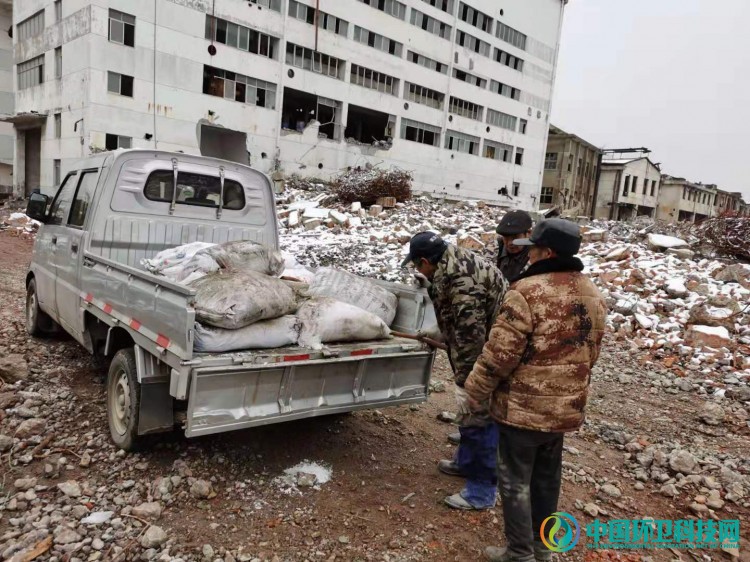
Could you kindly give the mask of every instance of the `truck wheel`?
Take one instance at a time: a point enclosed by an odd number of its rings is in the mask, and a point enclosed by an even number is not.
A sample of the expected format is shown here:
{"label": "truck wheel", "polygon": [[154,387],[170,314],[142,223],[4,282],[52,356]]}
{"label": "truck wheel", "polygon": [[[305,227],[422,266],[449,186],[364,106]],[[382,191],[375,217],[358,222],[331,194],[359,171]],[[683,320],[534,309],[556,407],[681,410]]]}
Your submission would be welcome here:
{"label": "truck wheel", "polygon": [[138,434],[138,417],[140,401],[140,386],[137,380],[136,362],[133,349],[122,349],[116,353],[110,364],[107,380],[107,411],[108,423],[112,439],[119,448],[127,451],[135,449],[140,441]]}
{"label": "truck wheel", "polygon": [[42,311],[39,305],[36,287],[35,279],[31,279],[27,287],[26,308],[26,327],[27,331],[31,336],[38,337],[49,333],[53,330],[54,324],[52,320],[46,313]]}

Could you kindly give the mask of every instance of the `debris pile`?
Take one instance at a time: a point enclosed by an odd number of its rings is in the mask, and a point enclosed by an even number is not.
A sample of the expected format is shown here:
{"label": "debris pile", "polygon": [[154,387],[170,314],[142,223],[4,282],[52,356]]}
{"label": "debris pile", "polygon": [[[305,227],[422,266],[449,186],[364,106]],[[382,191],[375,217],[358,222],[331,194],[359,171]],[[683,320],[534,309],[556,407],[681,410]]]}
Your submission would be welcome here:
{"label": "debris pile", "polygon": [[0,225],[0,229],[4,230],[8,228],[11,232],[15,232],[19,235],[34,235],[38,230],[42,223],[28,217],[25,213],[19,212],[10,213],[10,216],[4,219]]}
{"label": "debris pile", "polygon": [[411,190],[412,176],[411,172],[397,169],[384,170],[380,169],[355,168],[342,174],[333,180],[331,184],[331,191],[341,203],[347,203],[360,202],[365,205],[374,205],[382,198],[394,198],[398,202],[404,202],[410,199],[412,194]]}

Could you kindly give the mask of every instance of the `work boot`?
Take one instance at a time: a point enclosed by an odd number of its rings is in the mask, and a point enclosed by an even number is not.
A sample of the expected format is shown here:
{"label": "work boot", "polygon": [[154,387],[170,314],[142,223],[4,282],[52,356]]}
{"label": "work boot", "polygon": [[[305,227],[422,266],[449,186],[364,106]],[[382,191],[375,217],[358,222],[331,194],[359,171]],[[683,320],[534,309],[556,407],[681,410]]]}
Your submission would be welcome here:
{"label": "work boot", "polygon": [[458,465],[452,460],[446,460],[444,459],[439,461],[438,466],[439,471],[443,473],[448,475],[462,477],[463,475]]}
{"label": "work boot", "polygon": [[493,505],[479,507],[475,506],[470,503],[459,493],[449,496],[444,499],[444,503],[450,507],[456,509],[470,511],[474,510],[478,511],[490,509],[494,507],[494,502]]}
{"label": "work boot", "polygon": [[534,557],[536,562],[550,562],[552,559],[552,552],[544,546],[544,544],[535,540],[533,550],[534,548]]}
{"label": "work boot", "polygon": [[461,436],[460,432],[456,432],[448,435],[448,440],[451,444],[458,445],[460,444],[461,440]]}
{"label": "work boot", "polygon": [[490,546],[485,549],[485,555],[487,559],[491,562],[513,562],[508,552],[506,547],[498,547]]}

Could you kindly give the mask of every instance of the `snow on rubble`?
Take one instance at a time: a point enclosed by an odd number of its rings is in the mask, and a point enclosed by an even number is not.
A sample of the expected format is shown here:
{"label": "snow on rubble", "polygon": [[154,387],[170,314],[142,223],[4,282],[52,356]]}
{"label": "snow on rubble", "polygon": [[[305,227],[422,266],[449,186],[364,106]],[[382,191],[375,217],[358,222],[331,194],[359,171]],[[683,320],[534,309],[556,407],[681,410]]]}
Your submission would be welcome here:
{"label": "snow on rubble", "polygon": [[[654,227],[642,228],[644,224],[599,221],[582,226],[584,243],[580,254],[588,273],[606,297],[610,310],[608,324],[617,341],[636,343],[639,348],[662,360],[680,376],[691,373],[711,382],[712,389],[733,388],[746,400],[750,399],[750,267],[729,259],[702,258],[691,249],[695,241],[649,231]],[[423,196],[385,208],[376,204],[367,209],[358,204],[337,205],[319,185],[317,191],[287,190],[278,200],[282,248],[307,266],[316,267],[334,264],[355,273],[391,281],[414,283],[412,275],[400,267],[411,236],[419,231],[434,230],[450,241],[494,259],[497,251],[495,228],[505,210],[478,202],[450,202]]]}

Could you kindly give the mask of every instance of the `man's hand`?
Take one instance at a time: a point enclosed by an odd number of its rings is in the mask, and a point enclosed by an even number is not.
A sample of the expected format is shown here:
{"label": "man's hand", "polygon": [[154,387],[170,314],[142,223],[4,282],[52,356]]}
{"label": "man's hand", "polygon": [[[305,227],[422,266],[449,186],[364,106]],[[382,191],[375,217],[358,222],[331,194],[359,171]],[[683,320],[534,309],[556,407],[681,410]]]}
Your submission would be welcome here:
{"label": "man's hand", "polygon": [[457,420],[467,416],[471,414],[470,403],[469,404],[470,399],[465,389],[459,386],[455,386],[455,392]]}
{"label": "man's hand", "polygon": [[416,270],[413,274],[417,284],[420,288],[427,289],[430,285],[430,281],[422,274],[417,271]]}
{"label": "man's hand", "polygon": [[419,338],[428,338],[435,341],[439,343],[444,343],[445,339],[437,324],[436,324],[419,331],[416,336]]}

